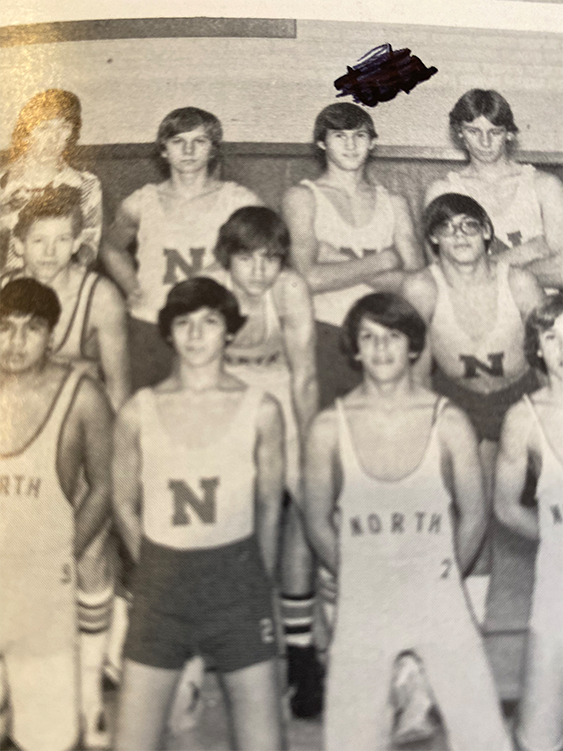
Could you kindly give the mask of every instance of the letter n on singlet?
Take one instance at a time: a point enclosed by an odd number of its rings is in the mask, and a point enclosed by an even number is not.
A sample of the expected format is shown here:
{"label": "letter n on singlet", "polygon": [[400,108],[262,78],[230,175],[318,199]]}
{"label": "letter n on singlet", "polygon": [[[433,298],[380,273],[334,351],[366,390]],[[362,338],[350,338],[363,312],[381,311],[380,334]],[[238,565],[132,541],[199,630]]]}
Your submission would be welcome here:
{"label": "letter n on singlet", "polygon": [[553,521],[554,524],[563,524],[563,517],[561,511],[561,509],[559,505],[552,505],[550,508],[552,513]]}
{"label": "letter n on singlet", "polygon": [[174,512],[171,521],[174,526],[191,524],[191,519],[187,512],[188,506],[193,510],[204,524],[213,524],[216,520],[216,489],[219,484],[219,477],[213,478],[204,478],[200,480],[200,485],[203,492],[203,500],[201,500],[183,480],[169,480],[168,487],[172,491]]}
{"label": "letter n on singlet", "polygon": [[177,249],[163,249],[163,253],[166,259],[166,268],[164,276],[162,280],[164,284],[177,284],[182,278],[177,276],[176,271],[178,269],[182,272],[184,278],[188,278],[202,270],[205,248],[190,248],[189,253],[191,260],[191,264],[187,262]]}
{"label": "letter n on singlet", "polygon": [[465,367],[464,378],[474,378],[479,377],[479,370],[487,373],[492,376],[504,376],[503,362],[504,352],[499,353],[489,353],[487,357],[489,364],[485,363],[472,355],[464,355],[460,354],[459,358],[463,363]]}

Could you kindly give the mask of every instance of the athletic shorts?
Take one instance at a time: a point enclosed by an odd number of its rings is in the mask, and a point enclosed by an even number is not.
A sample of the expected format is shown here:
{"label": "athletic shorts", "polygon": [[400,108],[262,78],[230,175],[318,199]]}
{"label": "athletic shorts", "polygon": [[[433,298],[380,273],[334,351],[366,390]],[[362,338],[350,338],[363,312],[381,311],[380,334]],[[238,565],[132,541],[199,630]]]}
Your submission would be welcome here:
{"label": "athletic shorts", "polygon": [[262,562],[255,536],[218,548],[185,551],[167,548],[143,538],[139,565],[135,574],[130,624],[124,652],[126,657],[138,663],[168,669],[181,669],[186,661],[198,653],[210,657],[219,671],[230,672],[271,659],[277,654],[272,609],[272,589]]}
{"label": "athletic shorts", "polygon": [[76,577],[74,560],[70,551],[60,551],[48,556],[31,556],[20,559],[4,557],[0,558],[0,568],[2,575],[2,612],[0,620],[0,651],[10,703],[12,723],[10,736],[17,745],[27,751],[64,751],[73,747],[77,743],[79,734],[79,714],[76,606]]}
{"label": "athletic shorts", "polygon": [[518,380],[506,388],[487,394],[483,394],[467,389],[451,379],[437,367],[432,375],[432,386],[434,391],[448,398],[466,412],[476,432],[479,442],[485,439],[499,442],[504,417],[510,406],[520,400],[524,394],[528,394],[537,390],[540,386],[536,372],[530,369]]}

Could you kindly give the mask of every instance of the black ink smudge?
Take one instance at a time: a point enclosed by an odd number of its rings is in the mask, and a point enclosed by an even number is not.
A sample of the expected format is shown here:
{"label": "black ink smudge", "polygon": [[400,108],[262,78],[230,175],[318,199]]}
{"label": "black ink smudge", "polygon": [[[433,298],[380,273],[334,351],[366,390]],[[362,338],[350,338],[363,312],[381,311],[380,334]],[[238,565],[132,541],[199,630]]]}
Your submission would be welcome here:
{"label": "black ink smudge", "polygon": [[407,48],[394,51],[391,45],[386,43],[371,50],[358,61],[356,65],[347,67],[347,73],[334,81],[335,88],[341,90],[337,97],[351,95],[355,102],[364,104],[368,106],[376,106],[379,102],[390,101],[401,91],[408,93],[419,83],[427,80],[439,70],[433,66],[428,69],[418,57],[411,55],[411,50]]}

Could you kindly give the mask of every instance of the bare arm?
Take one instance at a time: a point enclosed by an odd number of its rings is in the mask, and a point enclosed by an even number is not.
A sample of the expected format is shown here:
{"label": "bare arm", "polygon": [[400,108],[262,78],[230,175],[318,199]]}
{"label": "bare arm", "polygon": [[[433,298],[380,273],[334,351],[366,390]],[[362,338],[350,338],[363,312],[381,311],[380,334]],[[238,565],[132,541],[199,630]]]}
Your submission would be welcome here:
{"label": "bare arm", "polygon": [[338,457],[338,439],[336,413],[333,409],[321,412],[313,422],[307,442],[305,458],[304,479],[304,503],[305,519],[309,537],[315,551],[324,565],[336,576],[338,567],[338,547],[337,532],[334,523],[335,500],[340,489],[340,467]]}
{"label": "bare arm", "polygon": [[541,209],[544,228],[544,237],[537,239],[543,241],[542,251],[542,257],[527,264],[526,268],[534,274],[542,286],[546,287],[550,286],[563,288],[563,185],[556,176],[540,171],[536,173],[536,190]]}
{"label": "bare arm", "polygon": [[[425,270],[406,275],[400,293],[419,313],[428,327],[432,319],[437,299],[437,291],[436,284],[429,270]],[[425,346],[423,351],[414,364],[412,370],[415,381],[426,387],[430,388],[430,379],[432,360],[432,353],[429,333],[427,327]]]}
{"label": "bare arm", "polygon": [[456,551],[460,570],[467,574],[476,558],[484,538],[488,523],[484,481],[479,456],[477,440],[469,420],[461,410],[448,404],[444,409],[439,427],[439,433],[443,450],[443,467],[444,481],[450,492],[455,507],[457,519],[456,530]]}
{"label": "bare arm", "polygon": [[110,474],[112,443],[111,438],[113,423],[113,414],[107,398],[100,387],[87,378],[81,380],[72,411],[77,413],[69,419],[78,421],[82,447],[82,462],[88,490],[77,509],[75,517],[75,554],[77,561],[111,514],[111,483]]}
{"label": "bare arm", "polygon": [[257,479],[256,484],[256,527],[259,546],[267,573],[273,579],[277,564],[279,530],[284,478],[284,432],[283,417],[278,402],[269,395],[265,395],[259,410],[258,419],[258,432],[256,450]]}
{"label": "bare arm", "polygon": [[89,323],[96,331],[102,370],[108,394],[116,412],[130,395],[131,387],[127,327],[127,318],[125,304],[121,295],[113,283],[106,279],[100,278],[95,289]]}
{"label": "bare arm", "polygon": [[508,277],[510,288],[514,299],[523,319],[525,321],[530,312],[545,301],[545,294],[534,275],[525,269],[511,268]]}
{"label": "bare arm", "polygon": [[[312,293],[346,288],[361,283],[371,283],[371,278],[380,273],[399,269],[401,265],[401,258],[395,250],[389,249],[357,259],[324,263],[318,263],[319,245],[314,232],[315,200],[311,191],[304,186],[294,186],[285,194],[282,205],[282,213],[290,231],[292,243],[292,264],[303,275]],[[338,249],[334,249],[335,257]]]}
{"label": "bare arm", "polygon": [[522,505],[520,501],[525,484],[530,453],[534,447],[533,422],[529,411],[523,402],[519,402],[508,411],[502,429],[497,458],[494,488],[494,509],[497,517],[503,524],[522,535],[534,540],[538,539],[539,533],[537,514],[535,510]]}
{"label": "bare arm", "polygon": [[274,290],[274,299],[280,298],[281,318],[286,353],[290,369],[293,404],[298,425],[301,445],[303,446],[310,423],[318,408],[318,396],[315,354],[315,335],[313,309],[306,283],[299,275],[292,271],[285,271],[280,274]]}
{"label": "bare arm", "polygon": [[100,257],[109,275],[122,290],[127,299],[139,293],[139,289],[134,260],[128,249],[131,242],[136,238],[140,223],[139,210],[136,199],[137,195],[133,194],[124,200],[118,209],[114,220],[102,241],[100,249]]}
{"label": "bare arm", "polygon": [[114,435],[114,450],[112,466],[113,490],[113,505],[114,515],[120,532],[134,561],[138,562],[139,558],[142,532],[141,514],[142,506],[142,489],[140,477],[141,469],[140,432],[138,405],[134,398],[126,403],[120,411],[116,420]]}

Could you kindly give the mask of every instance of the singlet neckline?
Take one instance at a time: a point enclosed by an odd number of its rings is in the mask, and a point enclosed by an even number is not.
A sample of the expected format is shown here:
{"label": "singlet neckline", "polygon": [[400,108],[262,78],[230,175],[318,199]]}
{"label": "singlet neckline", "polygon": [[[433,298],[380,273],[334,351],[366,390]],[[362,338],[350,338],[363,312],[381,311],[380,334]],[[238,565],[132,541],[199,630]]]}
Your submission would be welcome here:
{"label": "singlet neckline", "polygon": [[[191,206],[197,201],[207,196],[220,194],[224,189],[224,187],[229,181],[218,180],[219,186],[216,190],[194,196],[186,201],[187,204]],[[170,221],[169,217],[165,210],[159,190],[159,188],[162,183],[149,183],[153,188],[159,210],[168,223]],[[183,226],[182,222],[172,221],[179,226]]]}
{"label": "singlet neckline", "polygon": [[[53,350],[53,354],[55,355],[60,352],[68,340],[74,324],[77,315],[85,285],[88,278],[92,273],[87,268],[84,272],[83,277],[80,283],[73,311],[68,322],[67,327],[59,344]],[[85,320],[83,324],[87,324]]]}
{"label": "singlet neckline", "polygon": [[555,450],[553,444],[548,435],[540,419],[533,401],[531,395],[525,393],[524,398],[527,402],[540,432],[542,439],[549,449],[557,464],[563,469],[563,459],[561,459]]}
{"label": "singlet neckline", "polygon": [[[517,185],[511,202],[502,208],[498,213],[498,217],[502,218],[509,214],[513,205],[517,203],[518,198],[526,183],[532,173],[533,165],[527,164],[523,164],[518,175],[513,176],[517,181]],[[454,180],[466,190],[470,188],[472,182],[478,185],[489,185],[486,181],[478,180],[478,178],[469,176],[466,183],[466,178],[462,177],[463,170],[456,170],[449,173],[454,176]],[[491,186],[497,186],[496,190],[502,189],[498,182],[494,183],[490,183]],[[471,183],[468,186],[467,182]],[[532,170],[529,169],[531,166]]]}
{"label": "singlet neckline", "polygon": [[304,180],[303,183],[308,186],[313,186],[313,192],[317,191],[325,201],[329,203],[331,207],[336,213],[343,224],[352,231],[361,231],[373,225],[376,211],[380,204],[380,194],[382,186],[379,184],[374,184],[373,187],[375,191],[375,199],[372,208],[371,217],[367,223],[360,225],[354,225],[344,218],[338,208],[328,197],[323,191],[321,187],[311,180]]}
{"label": "singlet neckline", "polygon": [[399,484],[416,476],[426,463],[431,452],[431,449],[435,441],[438,419],[443,407],[448,401],[443,397],[437,395],[433,408],[432,419],[429,434],[421,459],[413,469],[401,477],[391,480],[378,477],[367,471],[363,465],[360,457],[355,445],[350,425],[347,417],[344,405],[341,399],[336,400],[337,409],[342,427],[345,433],[345,438],[354,460],[357,468],[368,480],[381,484],[390,486]]}
{"label": "singlet neckline", "polygon": [[71,366],[66,366],[66,372],[63,377],[46,415],[36,430],[23,446],[15,451],[4,453],[0,453],[0,457],[5,459],[15,457],[24,453],[32,444],[36,442],[45,429],[57,406],[61,396],[69,380],[72,373],[74,372]]}
{"label": "singlet neckline", "polygon": [[[481,336],[472,336],[461,323],[459,319],[451,297],[450,290],[454,288],[449,284],[443,271],[438,263],[430,264],[429,268],[434,276],[438,274],[439,279],[438,284],[442,283],[447,299],[447,305],[450,309],[453,322],[457,328],[472,344],[477,345],[487,340],[491,333],[495,331],[499,322],[499,313],[501,305],[501,296],[503,292],[504,281],[498,271],[502,268],[503,275],[506,267],[501,263],[496,264],[496,277],[495,281],[496,287],[496,296],[494,320],[494,325],[487,327]],[[506,285],[509,281],[506,277]]]}
{"label": "singlet neckline", "polygon": [[[245,352],[250,352],[263,346],[268,343],[276,329],[274,322],[274,318],[277,314],[273,297],[273,288],[269,287],[264,293],[262,297],[262,314],[264,318],[264,333],[260,341],[252,345],[238,345],[235,338],[225,352],[241,350]],[[231,274],[229,274],[227,288],[234,293]]]}
{"label": "singlet neckline", "polygon": [[173,438],[167,429],[162,419],[157,404],[156,395],[153,388],[148,388],[144,390],[150,394],[150,403],[159,429],[166,439],[174,448],[181,447],[186,451],[195,453],[198,452],[206,452],[214,446],[218,446],[226,441],[231,435],[235,427],[240,421],[242,415],[246,412],[250,396],[257,392],[257,389],[247,386],[238,408],[235,412],[231,421],[221,434],[217,440],[197,447],[191,447],[182,441],[178,441]]}

